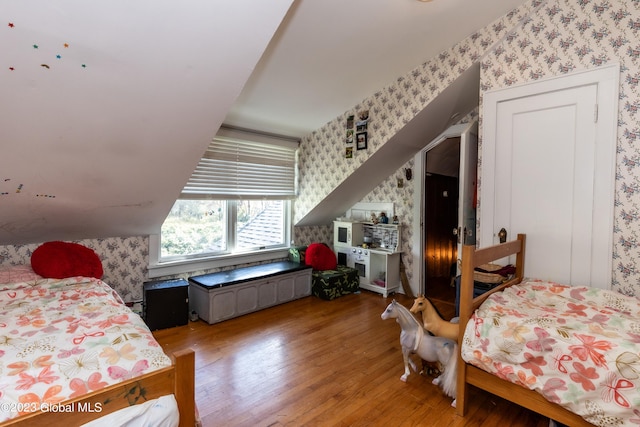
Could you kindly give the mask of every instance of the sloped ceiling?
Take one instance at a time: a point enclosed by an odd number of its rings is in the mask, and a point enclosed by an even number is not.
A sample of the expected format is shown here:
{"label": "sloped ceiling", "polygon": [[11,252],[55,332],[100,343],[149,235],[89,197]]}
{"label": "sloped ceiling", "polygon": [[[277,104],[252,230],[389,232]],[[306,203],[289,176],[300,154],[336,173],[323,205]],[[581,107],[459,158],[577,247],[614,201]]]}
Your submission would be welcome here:
{"label": "sloped ceiling", "polygon": [[338,186],[313,209],[304,216],[296,225],[303,226],[328,224],[337,217],[342,215],[378,185],[380,181],[393,173],[430,142],[437,137],[451,125],[450,117],[463,117],[470,112],[478,105],[480,72],[479,64],[475,64],[444,90],[435,101],[431,103],[377,151],[361,166]]}
{"label": "sloped ceiling", "polygon": [[[436,0],[426,3],[410,0],[189,0],[181,2],[162,0],[22,0],[2,3],[0,28],[0,102],[0,245],[37,242],[152,234],[159,232],[160,226],[213,135],[222,123],[299,138],[324,125],[382,87],[524,2],[520,0]],[[368,180],[383,180],[380,168]],[[315,221],[334,215],[314,212]]]}
{"label": "sloped ceiling", "polygon": [[0,170],[0,245],[57,240],[142,235],[157,232],[192,170],[237,97],[294,0],[175,1],[157,0],[126,1],[23,0],[3,3],[0,42],[1,59]]}
{"label": "sloped ceiling", "polygon": [[225,120],[230,125],[299,137],[303,137],[316,130],[405,74],[526,2],[528,0],[434,0],[427,2],[411,0],[296,0],[282,25]]}

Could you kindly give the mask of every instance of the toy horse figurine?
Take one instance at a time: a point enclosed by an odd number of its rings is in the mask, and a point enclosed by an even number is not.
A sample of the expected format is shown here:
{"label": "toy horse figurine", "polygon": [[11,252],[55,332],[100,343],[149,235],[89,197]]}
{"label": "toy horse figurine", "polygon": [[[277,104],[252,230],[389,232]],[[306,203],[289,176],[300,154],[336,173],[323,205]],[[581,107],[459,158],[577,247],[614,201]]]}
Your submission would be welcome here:
{"label": "toy horse figurine", "polygon": [[442,337],[457,341],[459,337],[459,324],[445,321],[441,316],[428,298],[420,294],[414,301],[414,303],[410,310],[411,313],[422,312],[423,328],[430,332],[436,336]]}
{"label": "toy horse figurine", "polygon": [[401,327],[400,341],[402,349],[405,370],[400,379],[406,382],[410,372],[409,365],[416,372],[416,365],[410,357],[411,354],[417,354],[424,360],[431,362],[440,362],[444,368],[444,374],[433,380],[434,384],[439,385],[447,396],[455,398],[452,404],[455,408],[458,351],[456,342],[449,339],[429,335],[415,317],[405,307],[393,300],[381,315],[381,319],[395,318]]}

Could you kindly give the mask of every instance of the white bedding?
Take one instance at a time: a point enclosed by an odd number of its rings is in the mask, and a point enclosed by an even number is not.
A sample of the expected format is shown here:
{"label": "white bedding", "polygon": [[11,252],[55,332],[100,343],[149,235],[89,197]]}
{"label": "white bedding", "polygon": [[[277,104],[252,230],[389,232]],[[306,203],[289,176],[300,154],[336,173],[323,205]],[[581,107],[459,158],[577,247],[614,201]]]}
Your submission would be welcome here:
{"label": "white bedding", "polygon": [[83,425],[83,427],[112,427],[116,426],[123,427],[177,427],[179,423],[178,407],[174,395],[168,395],[117,411],[93,421]]}

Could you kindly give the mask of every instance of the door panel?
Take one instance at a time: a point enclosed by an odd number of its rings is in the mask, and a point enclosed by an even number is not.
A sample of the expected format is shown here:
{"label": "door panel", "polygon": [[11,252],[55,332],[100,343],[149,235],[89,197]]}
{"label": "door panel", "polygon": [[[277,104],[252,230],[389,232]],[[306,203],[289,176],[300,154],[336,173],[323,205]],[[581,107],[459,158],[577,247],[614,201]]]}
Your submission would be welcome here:
{"label": "door panel", "polygon": [[476,197],[477,175],[478,149],[477,126],[477,122],[475,122],[461,134],[460,143],[459,207],[458,218],[462,233],[458,246],[458,254],[462,254],[462,245],[467,244],[475,244],[476,240]]}
{"label": "door panel", "polygon": [[498,110],[498,121],[503,124],[498,130],[498,169],[496,173],[496,187],[495,204],[501,207],[495,211],[496,226],[503,227],[514,232],[525,232],[532,235],[527,243],[529,247],[527,263],[528,273],[540,278],[552,278],[563,283],[588,283],[588,270],[581,263],[590,259],[590,254],[583,251],[591,247],[590,236],[592,227],[591,202],[594,168],[593,154],[594,150],[593,111],[595,103],[595,87],[590,86],[534,96],[501,104]]}
{"label": "door panel", "polygon": [[[603,244],[602,229],[612,224],[613,208],[613,176],[610,168],[615,152],[615,137],[604,142],[596,114],[601,88],[597,81],[585,84],[570,85],[536,93],[510,96],[506,93],[498,100],[489,99],[493,106],[487,108],[487,132],[483,141],[480,228],[480,246],[498,243],[497,232],[504,227],[510,240],[518,233],[527,233],[527,258],[525,264],[525,276],[573,284],[610,287],[611,267],[611,245]],[[597,191],[595,184],[599,181],[611,182],[610,192]],[[611,239],[612,231],[609,227],[607,239]],[[608,150],[601,146],[609,143]]]}

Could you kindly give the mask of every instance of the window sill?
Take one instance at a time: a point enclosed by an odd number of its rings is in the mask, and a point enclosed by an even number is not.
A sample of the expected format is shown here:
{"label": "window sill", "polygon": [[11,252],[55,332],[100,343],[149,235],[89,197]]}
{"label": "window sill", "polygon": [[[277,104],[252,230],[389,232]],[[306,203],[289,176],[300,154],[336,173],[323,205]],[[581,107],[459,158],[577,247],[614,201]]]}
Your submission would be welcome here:
{"label": "window sill", "polygon": [[150,264],[148,267],[148,277],[152,279],[161,277],[194,272],[218,268],[222,268],[236,265],[282,259],[288,257],[288,248],[275,249],[243,254],[237,254],[187,260],[164,262],[165,263],[157,262],[153,263],[150,256]]}

